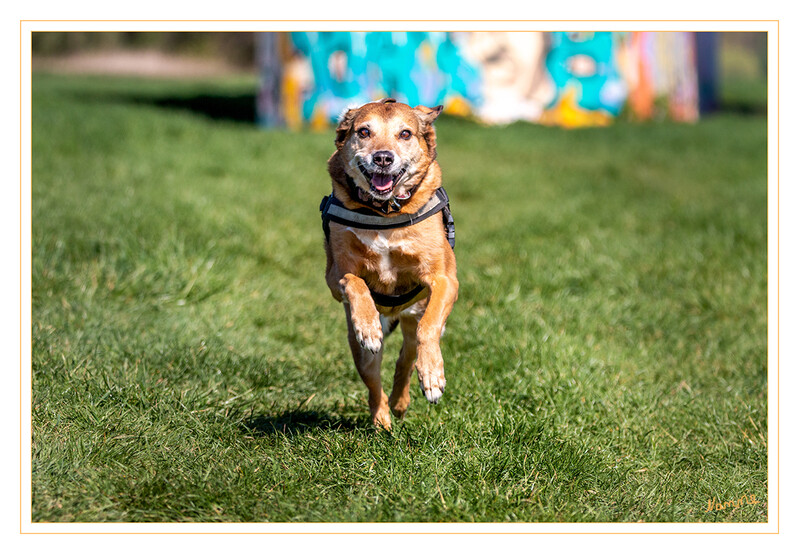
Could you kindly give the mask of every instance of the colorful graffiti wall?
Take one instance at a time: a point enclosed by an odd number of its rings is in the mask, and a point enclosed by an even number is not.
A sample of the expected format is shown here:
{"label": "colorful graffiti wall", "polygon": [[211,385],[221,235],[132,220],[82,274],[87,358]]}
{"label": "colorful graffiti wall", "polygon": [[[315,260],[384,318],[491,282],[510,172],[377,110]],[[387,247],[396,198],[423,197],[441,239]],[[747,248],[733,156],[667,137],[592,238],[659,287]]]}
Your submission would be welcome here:
{"label": "colorful graffiti wall", "polygon": [[606,125],[623,114],[636,119],[667,117],[682,121],[694,121],[698,115],[698,97],[692,33],[587,33],[481,32],[461,33],[427,32],[300,32],[292,33],[263,33],[258,43],[261,83],[258,101],[259,118],[264,125],[323,128],[335,122],[344,109],[389,96],[412,105],[443,105],[448,113],[472,117],[487,124],[502,124],[520,120],[567,127]]}

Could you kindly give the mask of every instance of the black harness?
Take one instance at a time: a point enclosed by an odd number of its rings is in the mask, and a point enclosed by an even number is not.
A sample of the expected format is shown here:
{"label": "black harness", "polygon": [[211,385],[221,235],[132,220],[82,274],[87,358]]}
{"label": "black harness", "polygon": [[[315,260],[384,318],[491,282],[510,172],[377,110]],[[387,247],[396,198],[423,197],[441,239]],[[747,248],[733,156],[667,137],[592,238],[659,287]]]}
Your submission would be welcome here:
{"label": "black harness", "polygon": [[[363,208],[356,210],[349,210],[337,199],[332,194],[324,197],[320,205],[322,223],[326,241],[329,241],[330,229],[329,225],[330,221],[354,228],[376,230],[385,230],[406,227],[420,222],[438,213],[443,211],[443,222],[449,244],[454,250],[455,244],[455,237],[454,220],[451,214],[448,195],[443,188],[439,188],[428,202],[420,210],[413,214],[402,214],[392,217],[386,217],[379,215],[367,208]],[[395,307],[408,303],[420,294],[426,288],[420,284],[410,291],[395,295],[386,295],[370,290],[372,297],[376,304],[387,307]]]}

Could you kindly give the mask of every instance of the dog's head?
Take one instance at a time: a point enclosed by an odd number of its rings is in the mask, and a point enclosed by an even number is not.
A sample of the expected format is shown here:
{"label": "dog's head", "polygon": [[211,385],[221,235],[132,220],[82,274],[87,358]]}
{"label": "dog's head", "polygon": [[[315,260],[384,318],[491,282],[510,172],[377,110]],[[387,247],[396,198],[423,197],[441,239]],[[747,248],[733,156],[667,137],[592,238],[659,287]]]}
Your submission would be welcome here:
{"label": "dog's head", "polygon": [[407,200],[426,173],[436,154],[436,137],[433,123],[442,110],[442,106],[431,108],[420,106],[413,108],[389,98],[348,110],[342,117],[337,127],[335,142],[343,169],[359,189],[360,198],[384,202],[392,199]]}

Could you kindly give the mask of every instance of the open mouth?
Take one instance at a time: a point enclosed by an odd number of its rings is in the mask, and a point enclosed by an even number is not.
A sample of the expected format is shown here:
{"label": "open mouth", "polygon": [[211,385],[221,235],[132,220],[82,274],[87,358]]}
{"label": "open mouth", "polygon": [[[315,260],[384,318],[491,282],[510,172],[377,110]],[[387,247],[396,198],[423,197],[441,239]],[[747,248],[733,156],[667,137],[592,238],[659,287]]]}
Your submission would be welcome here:
{"label": "open mouth", "polygon": [[405,174],[405,169],[402,169],[398,172],[393,174],[380,172],[369,172],[364,165],[359,163],[358,168],[370,183],[370,192],[375,196],[380,197],[384,197],[392,192],[397,182]]}

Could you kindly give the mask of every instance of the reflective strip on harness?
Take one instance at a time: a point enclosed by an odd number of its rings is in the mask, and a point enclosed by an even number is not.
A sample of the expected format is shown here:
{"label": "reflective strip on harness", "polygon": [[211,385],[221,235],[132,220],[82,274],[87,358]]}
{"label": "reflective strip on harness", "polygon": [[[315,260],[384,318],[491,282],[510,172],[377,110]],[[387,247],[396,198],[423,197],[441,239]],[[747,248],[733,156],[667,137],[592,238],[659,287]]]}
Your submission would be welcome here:
{"label": "reflective strip on harness", "polygon": [[448,241],[454,249],[455,237],[454,222],[449,207],[449,198],[444,188],[439,188],[434,195],[423,208],[413,214],[403,214],[392,217],[385,217],[371,214],[365,209],[361,211],[348,210],[340,201],[333,196],[325,196],[320,206],[321,215],[326,238],[329,237],[329,221],[356,228],[375,230],[382,230],[406,227],[420,222],[434,215],[440,211],[444,211],[444,223]]}
{"label": "reflective strip on harness", "polygon": [[381,216],[361,213],[346,209],[343,205],[336,203],[331,203],[328,208],[327,213],[328,218],[334,221],[344,223],[351,226],[368,229],[384,229],[399,228],[411,225],[425,218],[425,214],[437,209],[442,202],[438,195],[434,195],[428,203],[420,210],[414,214],[401,214],[390,218]]}

